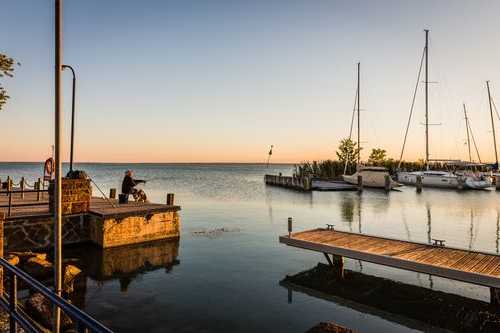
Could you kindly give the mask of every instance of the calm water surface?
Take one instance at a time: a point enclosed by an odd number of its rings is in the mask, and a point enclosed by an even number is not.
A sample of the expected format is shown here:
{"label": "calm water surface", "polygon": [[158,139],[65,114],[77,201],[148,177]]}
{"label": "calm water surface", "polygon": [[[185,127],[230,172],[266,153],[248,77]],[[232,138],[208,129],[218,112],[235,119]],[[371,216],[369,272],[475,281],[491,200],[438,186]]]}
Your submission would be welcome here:
{"label": "calm water surface", "polygon": [[[107,253],[96,249],[68,250],[68,254],[83,253],[90,268],[85,297],[82,301],[85,310],[118,332],[302,332],[322,321],[333,321],[361,332],[415,332],[415,325],[400,320],[395,322],[339,304],[294,292],[292,302],[288,303],[288,291],[278,284],[286,275],[309,269],[325,259],[320,254],[278,245],[278,236],[286,233],[286,221],[289,216],[293,216],[295,231],[334,223],[337,229],[425,242],[432,238],[446,239],[447,246],[499,252],[499,206],[500,194],[493,191],[477,192],[458,192],[425,189],[419,196],[410,187],[388,194],[382,191],[368,190],[359,195],[355,192],[323,192],[303,193],[265,186],[262,179],[265,173],[292,174],[291,165],[275,165],[268,168],[262,165],[172,164],[82,164],[77,167],[86,171],[106,194],[113,187],[119,189],[124,170],[130,168],[136,171],[136,177],[148,180],[144,188],[152,201],[164,202],[167,191],[176,193],[175,201],[182,206],[182,234],[179,242],[163,242],[117,249]],[[345,266],[356,271],[487,301],[489,296],[487,289],[434,277],[348,260]],[[32,179],[40,177],[41,164],[0,164],[0,178],[4,179],[7,175]],[[426,331],[432,328],[419,328]]]}

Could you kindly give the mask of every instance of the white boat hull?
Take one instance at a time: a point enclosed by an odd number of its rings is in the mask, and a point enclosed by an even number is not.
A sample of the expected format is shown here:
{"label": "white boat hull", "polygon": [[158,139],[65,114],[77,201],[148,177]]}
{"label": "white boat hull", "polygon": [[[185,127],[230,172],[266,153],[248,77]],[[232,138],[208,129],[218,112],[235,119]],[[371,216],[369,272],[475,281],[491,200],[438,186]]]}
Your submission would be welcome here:
{"label": "white boat hull", "polygon": [[446,172],[399,172],[397,175],[398,182],[408,185],[416,185],[417,181],[417,176],[421,176],[422,184],[423,187],[449,188],[452,189],[485,189],[491,186],[491,181],[484,179],[476,179],[472,176],[458,175]]}

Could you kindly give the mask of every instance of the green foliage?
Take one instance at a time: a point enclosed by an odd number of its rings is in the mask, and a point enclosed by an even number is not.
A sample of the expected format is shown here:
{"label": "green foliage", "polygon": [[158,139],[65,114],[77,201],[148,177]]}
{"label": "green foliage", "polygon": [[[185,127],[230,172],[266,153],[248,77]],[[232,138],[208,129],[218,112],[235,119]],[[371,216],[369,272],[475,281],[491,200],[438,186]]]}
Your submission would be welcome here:
{"label": "green foliage", "polygon": [[[14,67],[15,63],[14,60],[6,55],[0,53],[0,77],[13,77]],[[0,111],[1,111],[10,97],[5,89],[1,84],[0,86]],[[18,62],[17,65],[21,65]]]}
{"label": "green foliage", "polygon": [[386,159],[386,151],[385,149],[377,148],[373,148],[368,160],[368,163],[375,165],[381,165]]}
{"label": "green foliage", "polygon": [[361,150],[356,142],[349,138],[345,138],[341,140],[341,141],[336,152],[337,157],[340,162],[342,162],[345,166],[346,162],[348,169],[351,169],[356,163]]}

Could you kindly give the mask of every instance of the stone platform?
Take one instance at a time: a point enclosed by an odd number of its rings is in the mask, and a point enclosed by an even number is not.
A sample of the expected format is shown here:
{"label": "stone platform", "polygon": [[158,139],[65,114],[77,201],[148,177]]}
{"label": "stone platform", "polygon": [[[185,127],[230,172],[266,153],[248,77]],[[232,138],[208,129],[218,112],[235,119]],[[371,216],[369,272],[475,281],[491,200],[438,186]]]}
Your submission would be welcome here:
{"label": "stone platform", "polygon": [[[71,244],[87,242],[92,242],[104,248],[145,242],[154,240],[180,237],[180,220],[178,212],[181,206],[150,203],[139,203],[133,202],[118,205],[117,201],[93,197],[90,202],[90,207],[86,213],[63,216],[63,226],[62,231],[64,244]],[[26,193],[24,199],[18,198],[13,201],[14,206],[20,203],[26,204],[33,203],[33,205],[13,207],[10,216],[4,218],[4,245],[7,250],[30,250],[47,248],[53,246],[53,216],[49,210],[47,193],[37,202],[36,193]],[[0,194],[0,206],[5,204],[7,196]],[[0,213],[7,213],[7,208],[1,207]]]}

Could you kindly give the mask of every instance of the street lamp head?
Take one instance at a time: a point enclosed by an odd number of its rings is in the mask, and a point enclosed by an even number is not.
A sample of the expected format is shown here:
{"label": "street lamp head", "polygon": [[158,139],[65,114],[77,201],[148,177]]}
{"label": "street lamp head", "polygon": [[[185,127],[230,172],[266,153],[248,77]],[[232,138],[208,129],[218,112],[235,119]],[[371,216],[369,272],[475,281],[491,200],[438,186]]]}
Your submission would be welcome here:
{"label": "street lamp head", "polygon": [[73,75],[74,76],[75,76],[75,72],[73,68],[71,67],[73,66],[67,65],[63,65],[65,64],[61,65],[62,70],[69,69],[70,69]]}

